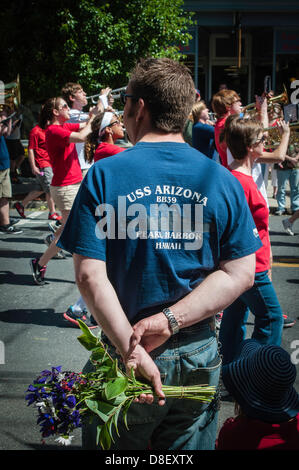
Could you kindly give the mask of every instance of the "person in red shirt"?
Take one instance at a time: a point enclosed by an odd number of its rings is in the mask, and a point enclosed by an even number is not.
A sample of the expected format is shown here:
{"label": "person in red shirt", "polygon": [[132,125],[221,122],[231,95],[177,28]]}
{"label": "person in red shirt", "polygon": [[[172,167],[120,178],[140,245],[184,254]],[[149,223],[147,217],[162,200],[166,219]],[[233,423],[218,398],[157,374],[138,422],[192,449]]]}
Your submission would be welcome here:
{"label": "person in red shirt", "polygon": [[221,140],[221,135],[223,131],[226,120],[228,116],[237,114],[238,116],[241,112],[241,108],[242,104],[239,95],[235,91],[226,89],[222,89],[213,96],[212,103],[212,109],[216,115],[217,119],[214,130],[215,138],[215,142],[216,148],[219,154],[221,164],[227,168],[228,167],[227,156],[227,152],[226,154],[227,147],[225,142]]}
{"label": "person in red shirt", "polygon": [[29,135],[28,158],[32,173],[36,176],[36,188],[29,192],[23,200],[15,203],[14,207],[22,218],[26,218],[25,209],[30,202],[38,197],[42,194],[45,193],[47,203],[49,210],[48,219],[60,221],[62,217],[55,212],[55,206],[54,201],[50,193],[50,187],[53,175],[50,159],[46,148],[45,135],[45,128],[48,123],[42,107],[39,117],[38,124],[31,130]]}
{"label": "person in red shirt", "polygon": [[248,339],[243,342],[239,358],[229,364],[222,366],[222,378],[225,386],[236,402],[236,408],[237,416],[228,418],[221,427],[216,444],[216,450],[299,450],[299,396],[294,387],[296,376],[296,367],[292,362],[289,354],[282,347],[271,345],[262,345],[254,339]]}
{"label": "person in red shirt", "polygon": [[55,233],[54,239],[44,254],[39,258],[35,258],[30,260],[33,278],[36,284],[41,285],[45,284],[45,275],[47,263],[57,254],[60,249],[56,244],[63,229],[82,180],[82,173],[76,150],[75,143],[84,142],[91,129],[91,123],[97,114],[104,110],[100,101],[90,112],[90,117],[88,121],[83,123],[66,123],[70,118],[69,109],[68,105],[62,97],[55,97],[47,100],[44,106],[44,114],[49,122],[48,126],[45,133],[46,141],[46,148],[49,155],[53,171],[53,176],[50,191],[56,205],[61,212],[62,217],[61,221],[61,225]]}
{"label": "person in red shirt", "polygon": [[124,131],[123,126],[117,115],[112,112],[106,111],[98,115],[94,120],[91,126],[91,133],[87,137],[85,145],[85,157],[87,162],[97,161],[101,159],[109,157],[123,151],[125,149],[115,144],[116,141],[124,138]]}
{"label": "person in red shirt", "polygon": [[[269,211],[265,200],[252,177],[252,166],[256,159],[260,158],[263,152],[263,144],[264,140],[263,127],[258,121],[250,119],[244,119],[237,116],[229,116],[226,121],[225,128],[225,141],[233,156],[234,160],[230,166],[232,173],[239,181],[243,187],[246,199],[256,226],[256,236],[260,237],[263,245],[256,253],[256,260],[255,281],[253,287],[244,293],[224,310],[219,335],[224,364],[231,362],[238,354],[240,345],[246,336],[246,322],[250,310],[254,316],[254,330],[252,336],[262,344],[269,344],[280,345],[283,325],[283,314],[271,280],[269,276],[271,251],[269,233]],[[283,132],[290,134],[289,126],[283,123]]]}

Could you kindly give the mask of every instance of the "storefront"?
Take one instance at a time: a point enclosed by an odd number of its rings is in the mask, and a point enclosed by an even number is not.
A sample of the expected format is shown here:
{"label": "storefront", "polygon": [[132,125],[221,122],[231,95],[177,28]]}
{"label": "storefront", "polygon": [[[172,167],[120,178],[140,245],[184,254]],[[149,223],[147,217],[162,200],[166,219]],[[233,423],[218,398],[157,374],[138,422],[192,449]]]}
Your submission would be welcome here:
{"label": "storefront", "polygon": [[182,52],[187,55],[186,63],[193,72],[196,86],[200,89],[203,98],[207,103],[222,84],[240,93],[244,104],[254,102],[254,95],[262,93],[264,87],[265,77],[269,77],[270,84],[276,95],[282,93],[284,84],[287,89],[288,95],[292,94],[291,83],[294,79],[299,80],[299,4],[298,0],[288,1],[227,1],[221,0],[213,1],[187,0],[184,4],[185,11],[193,11],[196,24],[190,31],[192,38],[188,47],[181,47]]}

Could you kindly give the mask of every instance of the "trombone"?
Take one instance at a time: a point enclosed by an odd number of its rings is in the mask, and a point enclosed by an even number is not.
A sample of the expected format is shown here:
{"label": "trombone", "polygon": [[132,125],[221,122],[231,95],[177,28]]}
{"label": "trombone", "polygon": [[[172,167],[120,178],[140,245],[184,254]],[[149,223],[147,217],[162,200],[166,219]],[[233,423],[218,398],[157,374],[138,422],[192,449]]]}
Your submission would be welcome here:
{"label": "trombone", "polygon": [[[111,91],[108,95],[108,97],[110,96],[114,99],[119,99],[120,97],[120,92],[126,89],[126,87],[122,87],[112,90]],[[98,101],[101,94],[102,93],[100,93],[86,97],[87,100],[91,100],[92,104],[97,104]]]}

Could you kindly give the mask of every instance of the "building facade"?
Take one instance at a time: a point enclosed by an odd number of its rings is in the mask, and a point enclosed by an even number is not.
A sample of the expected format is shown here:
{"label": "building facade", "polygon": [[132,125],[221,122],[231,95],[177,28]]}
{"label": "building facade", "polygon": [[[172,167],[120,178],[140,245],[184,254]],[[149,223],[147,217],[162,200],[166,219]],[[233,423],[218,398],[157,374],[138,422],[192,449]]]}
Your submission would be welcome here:
{"label": "building facade", "polygon": [[184,10],[194,12],[195,26],[190,29],[192,39],[187,47],[181,47],[181,51],[187,55],[186,63],[193,72],[196,87],[200,89],[202,98],[208,103],[221,84],[240,93],[243,104],[254,102],[254,95],[263,93],[265,80],[269,83],[276,96],[280,94],[285,86],[290,97],[295,79],[299,81],[299,0],[286,1],[266,0],[237,1],[215,0],[185,0],[184,5]]}

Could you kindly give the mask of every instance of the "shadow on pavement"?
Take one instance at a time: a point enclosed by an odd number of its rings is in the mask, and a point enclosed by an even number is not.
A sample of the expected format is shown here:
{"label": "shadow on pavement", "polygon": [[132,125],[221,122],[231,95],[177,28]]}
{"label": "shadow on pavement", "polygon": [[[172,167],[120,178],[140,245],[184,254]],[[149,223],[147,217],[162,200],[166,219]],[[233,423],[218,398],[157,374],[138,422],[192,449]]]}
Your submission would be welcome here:
{"label": "shadow on pavement", "polygon": [[[30,287],[35,286],[39,288],[41,288],[44,286],[39,286],[34,283],[33,278],[31,274],[26,275],[18,274],[13,273],[9,271],[0,271],[0,285],[2,284],[6,284],[24,286],[26,285]],[[65,278],[60,279],[52,278],[47,278],[46,283],[47,285],[51,282],[65,283],[70,284],[75,284],[75,281],[69,280],[63,279]],[[32,253],[30,257],[31,259],[32,257]],[[57,260],[60,261],[65,261],[63,260]],[[29,271],[29,266],[28,269]]]}
{"label": "shadow on pavement", "polygon": [[79,330],[77,327],[63,317],[63,312],[55,312],[55,310],[50,308],[45,309],[13,309],[0,312],[0,320],[4,322],[13,323],[29,324],[33,324],[47,326],[53,326],[60,327],[64,328],[69,327],[75,328]]}
{"label": "shadow on pavement", "polygon": [[[21,242],[24,243],[35,243],[40,244],[45,246],[45,250],[46,248],[46,246],[43,240],[43,239],[34,238],[30,237],[26,238],[22,237]],[[16,243],[20,241],[20,238],[8,237],[10,238],[6,238],[5,241],[11,243]],[[6,252],[3,250],[0,251],[0,255],[1,257],[3,252],[4,253]],[[21,253],[23,254],[23,250]],[[7,250],[6,253],[7,255]]]}

